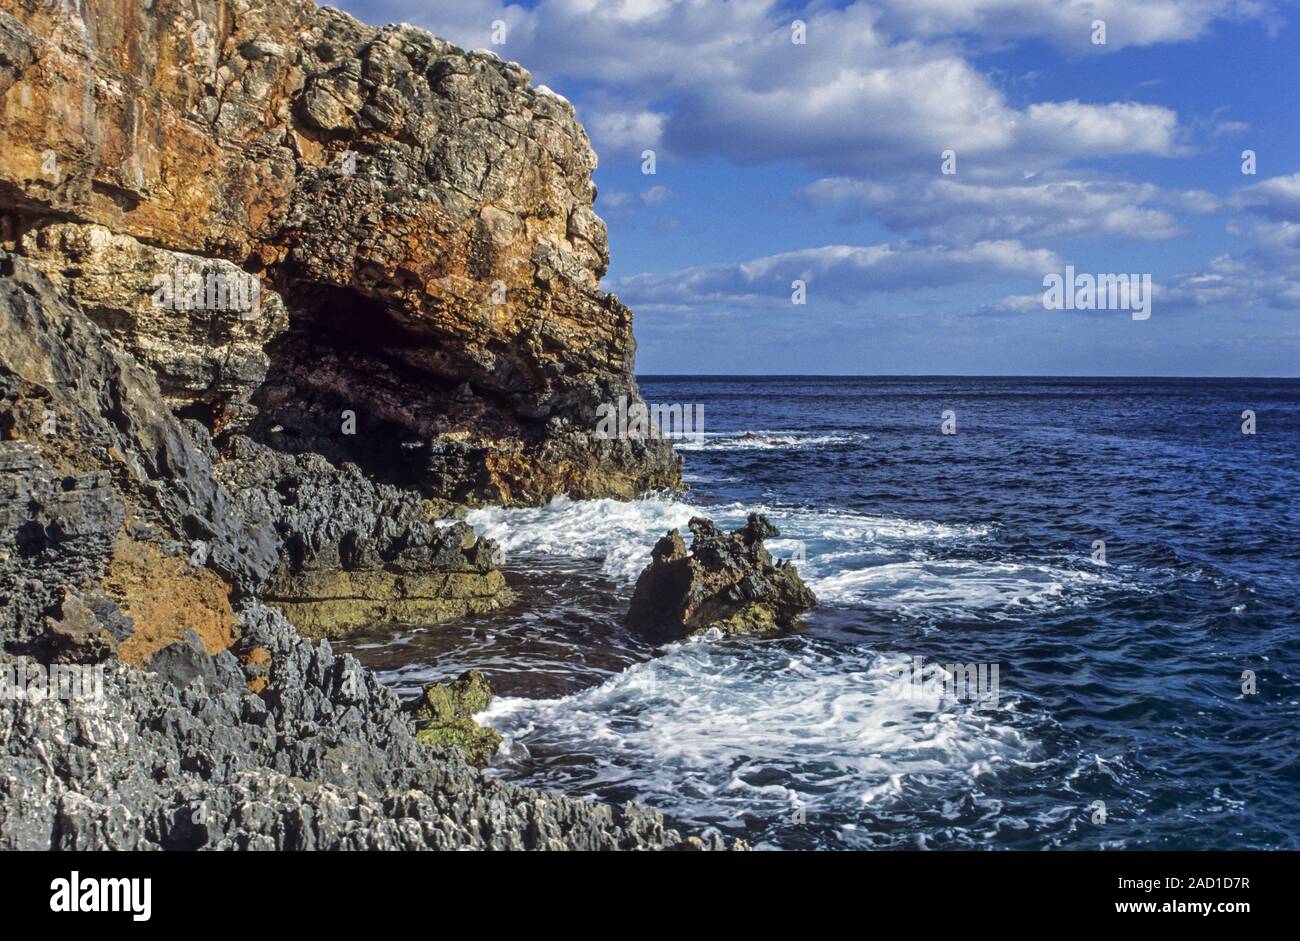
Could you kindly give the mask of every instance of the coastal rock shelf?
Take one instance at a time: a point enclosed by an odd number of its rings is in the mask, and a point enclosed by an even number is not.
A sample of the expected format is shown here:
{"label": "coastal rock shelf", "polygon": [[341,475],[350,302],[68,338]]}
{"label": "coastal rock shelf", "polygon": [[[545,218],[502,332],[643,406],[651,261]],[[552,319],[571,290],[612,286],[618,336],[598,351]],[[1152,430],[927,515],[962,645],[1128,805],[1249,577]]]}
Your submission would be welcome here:
{"label": "coastal rock shelf", "polygon": [[279,563],[259,591],[259,597],[282,610],[306,638],[339,637],[361,627],[394,623],[431,624],[500,608],[513,598],[498,565],[501,550],[491,539],[480,539],[466,523],[441,519],[448,507],[410,490],[372,481],[353,463],[337,468],[318,454],[284,455],[237,435],[215,471],[249,516],[269,520],[284,543]]}

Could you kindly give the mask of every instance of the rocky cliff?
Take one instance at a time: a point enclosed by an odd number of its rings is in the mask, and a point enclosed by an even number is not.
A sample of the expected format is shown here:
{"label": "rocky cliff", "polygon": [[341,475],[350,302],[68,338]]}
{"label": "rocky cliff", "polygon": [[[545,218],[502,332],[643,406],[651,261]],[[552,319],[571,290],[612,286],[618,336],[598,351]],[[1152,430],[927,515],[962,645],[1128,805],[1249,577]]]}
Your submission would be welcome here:
{"label": "rocky cliff", "polygon": [[[594,439],[596,406],[636,394],[630,312],[597,286],[608,260],[604,226],[592,211],[594,154],[568,103],[530,84],[527,71],[485,53],[467,53],[409,26],[375,29],[306,1],[228,2],[0,0],[0,679],[0,847],[692,846],[650,813],[571,804],[492,784],[454,756],[420,745],[410,716],[352,660],[305,640],[386,621],[432,622],[510,603],[497,546],[448,516],[457,503],[536,503],[556,494],[626,496],[679,481],[679,465],[665,441]],[[50,677],[59,666],[105,667],[104,689],[95,697],[36,696],[14,676]]]}
{"label": "rocky cliff", "polygon": [[[531,84],[528,71],[485,52],[467,53],[411,26],[374,28],[305,0],[201,0],[138,2],[0,0],[0,208],[4,240],[53,277],[75,271],[76,295],[89,314],[158,375],[165,397],[220,435],[234,428],[278,449],[352,461],[376,477],[450,500],[535,503],[555,494],[625,496],[679,482],[678,464],[664,442],[593,440],[596,406],[635,394],[631,313],[597,285],[609,262],[605,227],[593,211],[595,155],[568,102]],[[257,310],[190,302],[189,274],[252,275],[262,303]],[[151,289],[161,276],[177,289],[160,304]]]}

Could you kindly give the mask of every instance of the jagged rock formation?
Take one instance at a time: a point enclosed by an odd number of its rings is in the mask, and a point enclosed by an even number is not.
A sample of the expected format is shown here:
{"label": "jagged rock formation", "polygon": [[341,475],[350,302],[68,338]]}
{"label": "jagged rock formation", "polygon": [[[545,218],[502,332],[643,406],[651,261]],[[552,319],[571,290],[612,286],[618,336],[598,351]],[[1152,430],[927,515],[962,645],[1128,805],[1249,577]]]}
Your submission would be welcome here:
{"label": "jagged rock formation", "polygon": [[[110,616],[115,604],[95,588],[102,581],[124,517],[124,505],[102,473],[57,475],[36,448],[24,442],[0,441],[0,634],[10,649],[30,651],[46,660],[98,660],[113,652],[127,635],[120,617]],[[88,595],[75,592],[79,586],[85,586]],[[93,615],[96,608],[105,614],[102,619]]]}
{"label": "jagged rock formation", "polygon": [[[252,593],[276,565],[280,544],[267,518],[246,517],[215,478],[203,427],[174,417],[164,403],[156,380],[25,259],[0,251],[0,439],[37,450],[48,470],[33,469],[33,481],[14,485],[21,512],[28,512],[20,494],[41,488],[37,477],[96,474],[100,493],[110,482],[128,538],[156,542],[170,555],[189,557],[200,544],[203,564],[239,593]],[[118,534],[106,519],[102,522],[103,548],[111,554]],[[61,538],[46,522],[44,543]],[[13,603],[27,604],[20,593]],[[64,487],[72,492],[88,488]]]}
{"label": "jagged rock formation", "polygon": [[[172,669],[169,683],[113,660],[104,668],[103,697],[94,700],[0,696],[0,849],[583,849],[723,848],[718,836],[706,843],[666,827],[660,814],[631,805],[621,808],[570,800],[493,781],[466,764],[457,751],[422,745],[394,695],[350,657],[334,655],[326,642],[310,646],[275,612],[253,604],[240,612],[243,646],[270,651],[270,669],[261,696],[245,689],[247,673],[231,651],[210,659],[205,676]],[[0,652],[0,679],[18,676],[15,658]]]}
{"label": "jagged rock formation", "polygon": [[[596,407],[628,394],[635,401],[631,313],[597,285],[608,263],[605,227],[592,210],[594,154],[567,101],[530,86],[527,70],[486,53],[466,53],[411,26],[374,28],[307,0],[192,2],[46,4],[37,0],[0,0],[0,236],[12,246],[100,245],[93,231],[39,231],[57,222],[105,226],[116,236],[170,252],[223,259],[260,278],[288,304],[288,330],[270,346],[253,435],[281,450],[318,453],[445,499],[534,504],[554,494],[627,496],[680,481],[679,465],[666,442],[593,440]],[[214,370],[213,352],[169,318],[143,316],[126,283],[103,313],[145,362],[159,366],[165,395],[205,397],[211,431],[251,419],[245,393],[262,364],[249,348],[277,332],[278,312],[270,311],[259,332],[222,322],[216,332],[239,367]],[[97,251],[100,259],[141,252],[123,240]],[[341,412],[355,413],[356,435],[340,434]],[[178,343],[172,359],[148,353]],[[170,266],[170,258],[142,258],[148,265]]]}
{"label": "jagged rock formation", "polygon": [[53,223],[26,231],[19,241],[18,251],[73,300],[121,346],[152,371],[170,410],[193,417],[217,432],[242,428],[257,414],[250,400],[266,378],[270,362],[264,346],[287,327],[288,317],[277,293],[262,289],[260,279],[229,262],[155,248],[125,235],[115,235],[103,226]]}
{"label": "jagged rock formation", "polygon": [[627,616],[628,623],[660,640],[676,640],[713,628],[728,634],[765,633],[794,627],[802,613],[816,604],[816,598],[790,562],[775,563],[762,541],[780,533],[763,515],[752,513],[745,526],[730,533],[720,532],[712,521],[698,516],[687,523],[693,536],[690,554],[676,528],[661,538],[652,551],[652,561],[638,578]]}
{"label": "jagged rock formation", "polygon": [[426,686],[419,697],[409,704],[418,725],[417,740],[426,745],[453,747],[462,752],[470,763],[481,768],[487,764],[502,742],[502,735],[494,729],[477,724],[472,717],[488,708],[494,695],[487,678],[478,670],[469,670],[450,683],[439,683]]}
{"label": "jagged rock formation", "polygon": [[[274,478],[233,500],[213,470],[202,426],[172,416],[153,377],[25,260],[0,251],[0,693],[0,849],[279,848],[718,848],[665,828],[659,814],[565,800],[483,779],[452,750],[416,739],[414,716],[355,661],[303,640],[278,611],[250,601],[250,593],[276,568],[284,537],[333,545],[326,516],[337,509],[340,527],[375,510],[376,487],[342,508],[320,501],[272,503],[265,493],[291,478]],[[51,664],[99,665],[104,671],[102,695],[42,696]],[[344,534],[337,544],[362,553],[400,543],[402,551],[434,551],[429,532],[403,523],[366,541]],[[317,488],[354,469],[319,471],[324,460],[277,458],[301,465],[293,487]],[[448,528],[464,557],[472,559],[480,543],[462,526]]]}
{"label": "jagged rock formation", "polygon": [[270,518],[285,543],[279,564],[259,592],[260,598],[282,609],[305,637],[337,637],[361,627],[392,623],[432,623],[500,608],[513,598],[498,567],[500,549],[491,539],[480,539],[465,522],[437,522],[447,507],[391,485],[372,483],[353,463],[336,468],[319,455],[286,455],[271,451],[242,436],[232,439],[229,457],[218,466],[218,477],[251,515]]}

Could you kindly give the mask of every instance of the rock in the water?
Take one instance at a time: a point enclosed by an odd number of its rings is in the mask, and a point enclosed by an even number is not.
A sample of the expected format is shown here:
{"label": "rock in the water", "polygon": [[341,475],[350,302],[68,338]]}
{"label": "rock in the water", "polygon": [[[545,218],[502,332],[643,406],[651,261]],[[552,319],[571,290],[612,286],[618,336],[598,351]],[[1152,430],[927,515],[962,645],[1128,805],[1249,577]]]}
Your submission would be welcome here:
{"label": "rock in the water", "polygon": [[727,634],[763,633],[794,628],[800,615],[817,603],[792,563],[774,562],[762,541],[780,533],[762,514],[750,514],[746,526],[729,533],[720,532],[711,520],[695,517],[688,524],[694,538],[689,554],[678,530],[672,530],[654,546],[651,564],[639,575],[626,622],[660,640],[676,640],[713,627]]}
{"label": "rock in the water", "polygon": [[502,741],[502,735],[494,729],[482,726],[474,721],[473,716],[485,710],[491,702],[493,694],[487,678],[478,670],[468,670],[451,683],[426,686],[414,705],[414,717],[421,726],[415,737],[425,745],[458,748],[471,764],[481,768],[488,763]]}

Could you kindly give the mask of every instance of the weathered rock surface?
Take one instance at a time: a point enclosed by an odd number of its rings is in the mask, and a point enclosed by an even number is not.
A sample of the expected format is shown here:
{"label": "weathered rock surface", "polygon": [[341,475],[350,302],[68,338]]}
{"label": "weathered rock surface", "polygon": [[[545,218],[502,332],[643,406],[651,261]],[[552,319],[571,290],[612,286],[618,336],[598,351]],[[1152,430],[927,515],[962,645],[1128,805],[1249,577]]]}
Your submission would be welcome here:
{"label": "weathered rock surface", "polygon": [[[334,655],[326,642],[309,645],[274,611],[254,605],[241,611],[243,646],[270,652],[268,680],[260,696],[247,691],[246,674],[230,651],[211,658],[205,674],[187,676],[170,664],[169,683],[113,659],[105,668],[104,697],[39,701],[0,696],[0,849],[584,849],[723,848],[718,837],[707,843],[667,828],[659,814],[630,805],[620,808],[571,800],[493,781],[466,764],[455,749],[435,749],[420,743],[393,693],[350,657]],[[0,652],[0,672],[13,667],[14,658]]]}
{"label": "weathered rock surface", "polygon": [[[252,592],[276,565],[280,543],[267,517],[246,517],[214,477],[211,454],[203,447],[199,428],[188,427],[165,407],[155,377],[121,349],[25,259],[0,251],[0,440],[25,441],[38,450],[48,471],[27,467],[34,477],[10,485],[16,494],[44,487],[39,478],[95,474],[99,493],[111,483],[128,524],[140,537],[158,540],[171,555],[188,557],[198,543],[205,563],[238,592]],[[102,520],[108,551],[116,544],[112,526]],[[82,484],[66,488],[76,493]]]}
{"label": "weathered rock surface", "polygon": [[87,606],[78,593],[91,590],[102,581],[124,517],[124,505],[102,473],[58,475],[44,460],[37,448],[25,442],[0,441],[0,636],[11,649],[31,652],[45,659],[98,660],[115,650],[121,637],[105,630],[93,617],[85,618]]}
{"label": "weathered rock surface", "polygon": [[478,670],[469,670],[450,683],[439,683],[426,686],[419,697],[409,704],[419,727],[415,738],[425,745],[454,747],[461,751],[471,764],[481,768],[488,763],[502,742],[502,735],[494,729],[479,725],[472,717],[487,709],[494,695],[486,677]]}
{"label": "weathered rock surface", "polygon": [[676,528],[659,540],[652,552],[652,561],[638,578],[627,617],[629,624],[661,640],[676,640],[714,627],[726,634],[764,633],[793,628],[801,614],[816,604],[816,598],[803,582],[796,568],[788,562],[775,563],[762,541],[780,534],[762,514],[750,514],[746,526],[729,533],[719,531],[711,520],[695,517],[688,524],[693,537],[690,553]]}
{"label": "weathered rock surface", "polygon": [[35,227],[22,235],[18,249],[29,262],[40,270],[156,377],[165,402],[173,412],[192,415],[217,432],[245,426],[256,413],[250,399],[266,378],[270,360],[263,347],[288,325],[284,304],[274,291],[264,290],[259,279],[227,261],[162,250],[99,226],[57,223]]}
{"label": "weathered rock surface", "polygon": [[[485,53],[467,53],[409,25],[374,28],[306,0],[48,4],[38,0],[0,0],[0,235],[16,246],[52,218],[99,226],[167,252],[224,259],[279,291],[288,305],[289,330],[271,346],[254,435],[281,450],[318,453],[448,499],[538,504],[554,494],[625,497],[680,481],[680,463],[663,440],[593,440],[596,406],[635,393],[631,312],[597,287],[609,261],[605,227],[593,211],[595,155],[568,102],[530,86],[527,70]],[[210,430],[251,417],[242,397],[262,364],[252,346],[267,338],[217,324],[231,358],[222,370],[187,343],[172,357],[157,346],[181,326],[132,305],[129,283],[108,304],[144,361],[160,368],[166,395],[220,397]],[[355,412],[358,434],[338,433],[343,410]],[[112,244],[106,262],[134,252]],[[139,256],[151,267],[171,260]]]}
{"label": "weathered rock surface", "polygon": [[[484,848],[600,849],[720,846],[681,836],[653,812],[578,802],[493,782],[466,765],[457,750],[417,741],[414,717],[357,662],[302,640],[280,612],[245,600],[232,605],[217,569],[233,582],[259,583],[281,542],[275,526],[301,512],[299,538],[333,545],[324,517],[334,511],[342,522],[375,510],[372,494],[352,505],[272,503],[255,497],[233,501],[213,472],[199,426],[172,417],[153,378],[23,259],[0,253],[0,680],[22,660],[25,676],[61,659],[104,666],[103,696],[34,699],[0,693],[0,849],[275,848],[279,849]],[[213,552],[186,556],[190,533],[202,532]],[[318,496],[334,501],[347,486]],[[217,556],[227,537],[231,554]]]}
{"label": "weathered rock surface", "polygon": [[258,597],[280,608],[306,637],[338,637],[360,627],[397,623],[429,624],[501,607],[513,599],[498,565],[500,549],[491,539],[479,539],[468,524],[438,519],[446,508],[411,491],[371,482],[355,464],[336,468],[319,455],[287,455],[272,451],[246,438],[233,438],[229,457],[218,466],[218,477],[252,515],[270,517],[284,544],[280,562],[260,591]]}
{"label": "weathered rock surface", "polygon": [[[322,636],[381,621],[435,621],[507,602],[494,543],[443,517],[450,502],[537,503],[555,494],[624,496],[680,481],[680,464],[663,440],[593,440],[596,405],[636,394],[630,312],[597,286],[608,262],[604,226],[592,211],[594,155],[567,102],[530,87],[521,67],[462,51],[409,26],[375,29],[306,0],[0,1],[0,665],[102,664],[104,696],[35,700],[0,695],[0,848],[697,848],[648,811],[575,802],[489,781],[425,728],[353,660],[302,639],[284,615]],[[479,759],[494,732],[462,728],[462,740]],[[464,721],[465,694],[443,725]]]}

